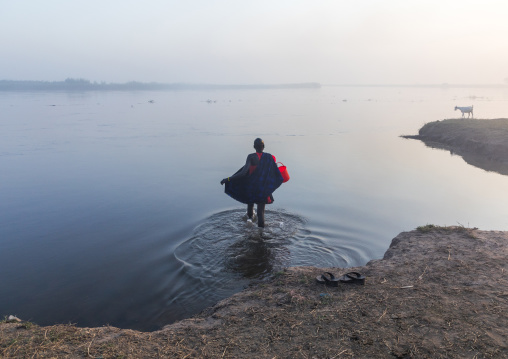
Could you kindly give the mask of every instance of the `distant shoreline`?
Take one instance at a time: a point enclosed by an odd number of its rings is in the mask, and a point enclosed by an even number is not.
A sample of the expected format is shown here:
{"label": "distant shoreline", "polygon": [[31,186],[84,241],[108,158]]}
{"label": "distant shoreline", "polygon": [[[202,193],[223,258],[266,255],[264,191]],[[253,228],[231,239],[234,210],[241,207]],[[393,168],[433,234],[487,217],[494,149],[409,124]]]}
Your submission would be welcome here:
{"label": "distant shoreline", "polygon": [[323,87],[372,88],[438,88],[442,89],[459,88],[504,88],[508,89],[508,84],[450,84],[446,83],[438,84],[323,84],[316,82],[290,83],[274,84],[210,84],[188,83],[169,83],[147,82],[131,81],[124,83],[111,83],[91,81],[84,79],[67,78],[63,81],[12,80],[0,80],[0,91],[10,91],[14,92],[33,91],[189,91],[212,90],[240,90],[263,89],[318,89]]}
{"label": "distant shoreline", "polygon": [[323,84],[323,86],[330,87],[355,87],[394,88],[439,88],[443,89],[456,88],[504,88],[508,89],[508,84],[453,84],[443,83],[441,84]]}
{"label": "distant shoreline", "polygon": [[33,91],[168,91],[201,90],[229,90],[233,89],[237,90],[264,89],[296,89],[301,88],[316,89],[321,88],[321,84],[313,82],[303,83],[281,84],[249,84],[245,85],[227,84],[214,84],[158,83],[154,82],[148,83],[133,81],[125,83],[117,83],[93,82],[83,79],[73,79],[69,78],[64,81],[29,81],[7,80],[0,80],[0,91],[10,91],[14,92]]}

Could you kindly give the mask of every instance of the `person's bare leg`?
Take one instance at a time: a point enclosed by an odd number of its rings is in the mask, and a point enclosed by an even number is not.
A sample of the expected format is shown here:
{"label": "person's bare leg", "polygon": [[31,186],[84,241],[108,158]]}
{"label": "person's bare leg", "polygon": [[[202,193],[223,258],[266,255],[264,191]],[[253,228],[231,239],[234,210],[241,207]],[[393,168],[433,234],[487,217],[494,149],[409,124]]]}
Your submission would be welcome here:
{"label": "person's bare leg", "polygon": [[265,203],[259,203],[258,202],[257,207],[258,226],[259,227],[264,227],[265,222],[264,217],[265,207]]}
{"label": "person's bare leg", "polygon": [[248,219],[253,219],[254,205],[255,204],[248,204],[247,213]]}

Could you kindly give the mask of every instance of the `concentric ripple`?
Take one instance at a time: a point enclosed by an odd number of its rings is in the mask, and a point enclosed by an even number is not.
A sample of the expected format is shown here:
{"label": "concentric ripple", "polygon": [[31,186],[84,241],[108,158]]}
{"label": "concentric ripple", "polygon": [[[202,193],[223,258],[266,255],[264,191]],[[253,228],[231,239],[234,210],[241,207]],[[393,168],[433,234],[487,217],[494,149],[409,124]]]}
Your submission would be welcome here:
{"label": "concentric ripple", "polygon": [[233,277],[245,279],[264,279],[285,267],[292,266],[347,266],[349,262],[349,254],[342,249],[332,247],[327,243],[304,228],[305,219],[297,215],[281,210],[267,211],[265,215],[266,219],[266,226],[263,230],[254,225],[247,223],[244,210],[237,209],[217,213],[195,228],[193,236],[182,244],[175,250],[174,255],[182,264],[187,275],[197,278],[219,280],[222,276],[225,281]]}
{"label": "concentric ripple", "polygon": [[202,278],[211,277],[216,278],[223,275],[252,279],[263,279],[271,273],[291,264],[289,249],[290,239],[303,228],[304,220],[297,216],[281,211],[267,211],[265,215],[266,219],[266,227],[262,230],[254,224],[247,224],[244,210],[231,210],[214,214],[196,228],[192,237],[177,248],[174,253],[175,257],[183,263],[187,271],[194,276]]}

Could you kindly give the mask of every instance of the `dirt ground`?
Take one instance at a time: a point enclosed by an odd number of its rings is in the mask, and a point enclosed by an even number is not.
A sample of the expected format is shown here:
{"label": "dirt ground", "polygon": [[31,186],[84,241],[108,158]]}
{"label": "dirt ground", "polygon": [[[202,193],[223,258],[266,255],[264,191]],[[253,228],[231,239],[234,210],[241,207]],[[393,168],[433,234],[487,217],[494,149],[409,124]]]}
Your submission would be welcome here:
{"label": "dirt ground", "polygon": [[414,136],[412,135],[402,137],[422,140],[427,146],[447,150],[452,154],[461,156],[467,163],[485,170],[497,172],[504,175],[508,175],[508,119],[474,119],[463,118],[459,119],[449,119],[427,123],[419,130],[419,134]]}
{"label": "dirt ground", "polygon": [[[272,281],[254,285],[192,318],[175,323],[155,332],[140,332],[109,327],[93,328],[80,328],[70,325],[40,327],[32,323],[0,323],[0,357],[7,358],[284,358],[508,358],[508,279],[507,274],[508,232],[484,231],[459,227],[436,227],[428,224],[413,231],[400,233],[392,242],[383,259],[371,261],[366,266],[348,269],[297,267],[278,273]],[[340,283],[339,287],[328,287],[316,282],[315,277],[327,270],[339,276],[355,269],[366,276],[365,286]]]}

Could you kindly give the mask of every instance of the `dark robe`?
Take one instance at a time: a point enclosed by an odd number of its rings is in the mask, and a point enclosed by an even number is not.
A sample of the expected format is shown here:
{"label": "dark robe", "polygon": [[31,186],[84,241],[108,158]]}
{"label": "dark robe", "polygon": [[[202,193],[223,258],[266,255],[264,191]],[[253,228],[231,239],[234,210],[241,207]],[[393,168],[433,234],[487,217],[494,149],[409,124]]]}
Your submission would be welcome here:
{"label": "dark robe", "polygon": [[[260,160],[253,173],[249,175],[231,181],[225,182],[225,193],[236,200],[244,204],[261,203],[267,203],[267,200],[278,187],[282,184],[283,180],[282,176],[272,156],[268,153],[263,153]],[[241,171],[241,169],[235,173],[235,174]]]}

